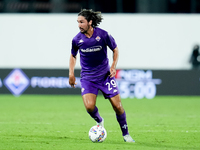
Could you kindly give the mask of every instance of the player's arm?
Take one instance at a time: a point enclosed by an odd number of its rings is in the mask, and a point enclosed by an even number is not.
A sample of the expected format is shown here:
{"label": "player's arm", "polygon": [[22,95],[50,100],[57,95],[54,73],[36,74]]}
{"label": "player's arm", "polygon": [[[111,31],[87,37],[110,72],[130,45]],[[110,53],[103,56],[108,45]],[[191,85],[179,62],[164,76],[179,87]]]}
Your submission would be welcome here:
{"label": "player's arm", "polygon": [[118,48],[116,47],[113,51],[113,60],[112,64],[110,68],[110,76],[111,78],[115,76],[116,74],[116,68],[118,60],[119,54]]}
{"label": "player's arm", "polygon": [[71,53],[70,57],[69,68],[69,83],[71,86],[71,87],[75,88],[76,82],[74,81],[76,81],[74,73],[74,70],[76,62],[76,56],[73,56]]}

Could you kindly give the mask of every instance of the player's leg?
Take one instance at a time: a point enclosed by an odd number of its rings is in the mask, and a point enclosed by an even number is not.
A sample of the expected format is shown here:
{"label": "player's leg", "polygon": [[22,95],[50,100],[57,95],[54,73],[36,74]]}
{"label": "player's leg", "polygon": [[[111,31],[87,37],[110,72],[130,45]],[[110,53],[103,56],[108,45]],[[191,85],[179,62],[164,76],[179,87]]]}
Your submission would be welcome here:
{"label": "player's leg", "polygon": [[129,134],[128,129],[128,127],[126,119],[126,114],[121,102],[120,95],[121,94],[119,94],[111,98],[109,98],[109,99],[115,112],[116,112],[116,117],[121,129],[123,137],[124,137],[124,141],[127,142],[135,142]]}
{"label": "player's leg", "polygon": [[135,142],[131,137],[129,134],[128,129],[128,127],[126,119],[126,114],[124,109],[122,105],[119,91],[115,78],[111,78],[108,76],[105,80],[104,84],[103,84],[101,89],[104,95],[104,97],[109,99],[111,104],[113,108],[116,113],[116,117],[121,129],[123,137],[124,137],[124,141],[129,142]]}
{"label": "player's leg", "polygon": [[116,81],[114,77],[112,78],[111,78],[108,76],[107,76],[101,88],[101,90],[105,98],[110,100],[110,104],[111,103],[113,108],[116,113],[117,121],[118,121],[122,131],[123,136],[124,136],[130,133],[128,133],[128,129],[126,119],[126,115],[123,107],[121,101],[118,86],[117,88],[117,84]]}
{"label": "player's leg", "polygon": [[82,96],[84,104],[85,107],[89,115],[98,123],[102,122],[102,118],[99,114],[98,109],[96,106],[96,99],[97,95],[90,93],[86,93],[88,94],[85,94]]}
{"label": "player's leg", "polygon": [[97,123],[101,123],[103,119],[101,117],[99,114],[98,109],[96,106],[96,98],[98,93],[98,89],[96,85],[95,84],[95,83],[85,80],[81,80],[81,82],[82,90],[81,88],[82,94],[83,102],[86,109],[89,114]]}
{"label": "player's leg", "polygon": [[122,131],[122,135],[124,136],[128,134],[129,134],[128,129],[126,118],[126,114],[121,102],[120,96],[119,94],[111,98],[109,98],[111,104],[116,114],[116,117],[118,122],[120,126]]}

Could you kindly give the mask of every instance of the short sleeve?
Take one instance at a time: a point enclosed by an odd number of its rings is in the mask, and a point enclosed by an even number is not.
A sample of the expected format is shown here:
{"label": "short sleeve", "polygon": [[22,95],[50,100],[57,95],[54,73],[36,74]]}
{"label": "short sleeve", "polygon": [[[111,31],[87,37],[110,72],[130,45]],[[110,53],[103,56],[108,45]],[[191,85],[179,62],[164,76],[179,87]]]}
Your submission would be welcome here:
{"label": "short sleeve", "polygon": [[106,39],[106,43],[111,50],[114,50],[117,46],[117,45],[114,38],[108,33],[107,32]]}
{"label": "short sleeve", "polygon": [[73,38],[72,43],[71,54],[74,56],[76,56],[78,52],[78,48],[74,39]]}

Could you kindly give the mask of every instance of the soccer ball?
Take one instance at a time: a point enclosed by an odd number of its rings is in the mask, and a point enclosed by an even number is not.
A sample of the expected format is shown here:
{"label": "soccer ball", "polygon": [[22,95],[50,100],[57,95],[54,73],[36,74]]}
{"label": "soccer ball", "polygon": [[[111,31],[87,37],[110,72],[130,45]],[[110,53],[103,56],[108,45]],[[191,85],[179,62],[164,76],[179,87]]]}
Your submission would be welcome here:
{"label": "soccer ball", "polygon": [[104,127],[97,125],[96,125],[92,127],[91,128],[89,131],[89,137],[92,142],[102,142],[106,139],[107,135],[107,133]]}

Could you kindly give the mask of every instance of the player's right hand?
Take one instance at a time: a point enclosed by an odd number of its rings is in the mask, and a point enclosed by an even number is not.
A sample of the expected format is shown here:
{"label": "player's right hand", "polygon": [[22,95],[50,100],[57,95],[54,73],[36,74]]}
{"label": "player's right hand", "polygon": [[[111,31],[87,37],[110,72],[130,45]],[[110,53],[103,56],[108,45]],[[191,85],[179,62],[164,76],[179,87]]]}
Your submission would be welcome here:
{"label": "player's right hand", "polygon": [[74,81],[76,81],[76,79],[74,75],[70,75],[72,76],[69,76],[69,83],[71,86],[71,87],[75,88],[75,85],[78,84]]}

